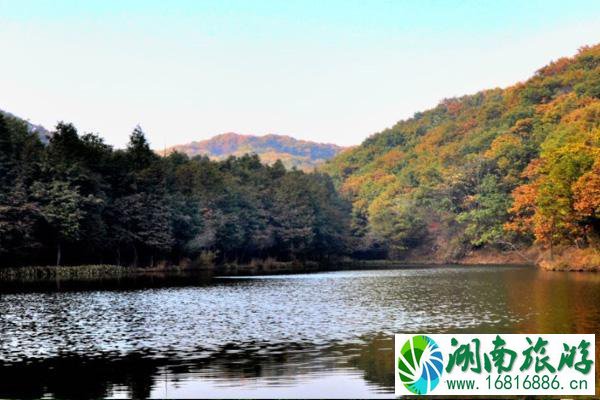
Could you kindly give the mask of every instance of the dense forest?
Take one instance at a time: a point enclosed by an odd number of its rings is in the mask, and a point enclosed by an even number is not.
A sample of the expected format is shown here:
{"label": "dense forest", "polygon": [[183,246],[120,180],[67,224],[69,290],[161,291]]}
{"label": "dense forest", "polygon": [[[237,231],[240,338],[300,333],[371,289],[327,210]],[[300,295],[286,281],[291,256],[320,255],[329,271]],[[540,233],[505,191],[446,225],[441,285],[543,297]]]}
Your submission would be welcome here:
{"label": "dense forest", "polygon": [[362,145],[341,154],[325,166],[341,192],[353,203],[352,234],[360,239],[362,252],[369,255],[386,254],[392,258],[405,257],[419,248],[432,258],[457,260],[475,249],[489,248],[506,250],[534,245],[550,253],[562,248],[595,249],[596,261],[600,255],[600,45],[582,48],[573,58],[562,58],[542,68],[529,80],[504,89],[493,89],[458,98],[447,99],[431,110],[416,113],[413,117],[367,139]]}
{"label": "dense forest", "polygon": [[433,261],[453,261],[479,249],[498,251],[538,248],[552,257],[570,248],[588,252],[581,262],[600,266],[600,45],[582,48],[573,58],[562,58],[540,69],[531,79],[504,89],[493,89],[466,96],[443,100],[440,104],[365,140],[360,146],[343,152],[321,168],[321,172],[308,173],[286,169],[281,161],[265,166],[256,154],[217,160],[174,152],[163,158],[151,150],[140,128],[135,129],[125,150],[114,150],[95,134],[79,135],[71,124],[60,123],[45,144],[23,120],[0,114],[0,265],[105,263],[142,266],[161,264],[240,262],[271,257],[280,260],[322,260],[346,254],[359,258],[385,258],[410,260],[411,254],[420,251]]}
{"label": "dense forest", "polygon": [[280,161],[270,166],[262,164],[257,156],[232,157],[216,162],[200,156],[192,158],[176,152],[162,158],[151,150],[140,127],[134,129],[126,150],[115,150],[95,134],[79,135],[73,125],[60,122],[45,145],[22,120],[0,114],[0,266],[107,263],[120,265],[145,266],[191,263],[246,262],[252,259],[272,257],[281,260],[323,260],[346,252],[350,205],[339,197],[330,178],[326,174],[287,170]]}

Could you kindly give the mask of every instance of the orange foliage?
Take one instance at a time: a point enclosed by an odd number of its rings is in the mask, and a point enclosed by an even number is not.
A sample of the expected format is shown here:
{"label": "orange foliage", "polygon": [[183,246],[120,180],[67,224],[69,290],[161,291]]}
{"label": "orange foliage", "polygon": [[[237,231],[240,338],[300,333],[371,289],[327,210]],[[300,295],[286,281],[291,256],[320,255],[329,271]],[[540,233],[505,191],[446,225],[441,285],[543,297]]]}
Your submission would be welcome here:
{"label": "orange foliage", "polygon": [[340,190],[343,194],[351,196],[356,196],[360,193],[361,187],[365,184],[367,180],[367,176],[363,175],[353,175],[348,178],[341,186]]}
{"label": "orange foliage", "polygon": [[471,118],[463,122],[459,127],[459,131],[464,133],[465,132],[469,131],[476,127],[478,124],[477,120],[475,118]]}
{"label": "orange foliage", "polygon": [[536,111],[542,114],[542,119],[547,121],[562,120],[562,122],[567,123],[571,122],[573,118],[577,118],[576,114],[570,117],[569,114],[583,108],[596,101],[588,97],[579,97],[573,93],[568,93],[557,96],[554,100],[547,103],[536,105]]}
{"label": "orange foliage", "polygon": [[596,160],[592,169],[580,177],[577,182],[573,186],[573,190],[575,201],[574,208],[584,216],[595,216],[600,217],[600,155]]}
{"label": "orange foliage", "polygon": [[515,134],[517,134],[522,137],[525,137],[530,133],[533,128],[533,119],[531,118],[525,118],[517,121],[511,129],[510,131]]}
{"label": "orange foliage", "polygon": [[538,70],[537,75],[550,76],[558,74],[563,73],[572,62],[569,58],[563,57]]}
{"label": "orange foliage", "polygon": [[376,160],[375,164],[376,168],[382,168],[388,171],[397,165],[405,157],[405,153],[400,150],[396,149],[392,149]]}
{"label": "orange foliage", "polygon": [[[542,69],[531,79],[504,89],[485,90],[472,95],[443,100],[436,108],[419,113],[368,139],[360,146],[334,159],[326,168],[339,178],[343,191],[352,195],[354,203],[366,208],[369,220],[378,215],[377,223],[383,226],[386,218],[396,218],[400,225],[407,221],[406,216],[386,213],[386,207],[404,208],[407,203],[444,217],[448,224],[457,221],[471,242],[492,232],[482,243],[494,243],[503,224],[509,230],[534,236],[537,242],[552,245],[591,242],[590,228],[597,230],[597,224],[589,218],[597,218],[600,205],[600,167],[594,164],[596,152],[600,152],[600,88],[597,75],[600,70],[600,45],[582,49],[576,57],[558,59]],[[511,192],[513,200],[510,215],[506,214]]]}
{"label": "orange foliage", "polygon": [[582,104],[584,107],[576,109],[565,116],[561,122],[575,126],[580,130],[584,131],[588,131],[595,128],[600,127],[600,101],[595,100],[588,98],[584,98]]}
{"label": "orange foliage", "polygon": [[538,187],[534,184],[527,184],[517,187],[513,192],[513,197],[514,201],[513,205],[508,211],[514,215],[511,221],[507,222],[504,226],[506,230],[524,234],[524,233],[533,232],[535,227],[535,220],[534,220],[536,208],[535,204],[536,202]]}
{"label": "orange foliage", "polygon": [[521,175],[523,178],[527,178],[532,179],[538,175],[540,169],[543,165],[543,160],[538,158],[531,161],[523,171]]}
{"label": "orange foliage", "polygon": [[378,185],[380,185],[384,186],[395,181],[395,176],[379,170],[375,170],[371,175],[371,177],[372,181]]}
{"label": "orange foliage", "polygon": [[415,146],[416,153],[429,152],[437,149],[444,139],[445,134],[446,126],[439,126],[434,128],[429,131],[427,136],[423,137],[422,141]]}
{"label": "orange foliage", "polygon": [[462,105],[458,100],[454,99],[447,99],[446,101],[445,99],[443,103],[446,107],[447,111],[450,115],[455,116],[459,114],[459,113],[462,109]]}

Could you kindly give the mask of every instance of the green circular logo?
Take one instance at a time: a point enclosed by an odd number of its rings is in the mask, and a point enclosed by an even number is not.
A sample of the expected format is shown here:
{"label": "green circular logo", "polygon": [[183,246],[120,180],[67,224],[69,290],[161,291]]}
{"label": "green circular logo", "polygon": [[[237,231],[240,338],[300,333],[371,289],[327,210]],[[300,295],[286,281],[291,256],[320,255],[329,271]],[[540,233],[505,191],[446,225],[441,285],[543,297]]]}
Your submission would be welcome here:
{"label": "green circular logo", "polygon": [[427,336],[420,335],[412,337],[402,347],[397,361],[400,379],[406,388],[412,393],[421,395],[429,393],[439,384],[443,369],[443,356],[436,342]]}

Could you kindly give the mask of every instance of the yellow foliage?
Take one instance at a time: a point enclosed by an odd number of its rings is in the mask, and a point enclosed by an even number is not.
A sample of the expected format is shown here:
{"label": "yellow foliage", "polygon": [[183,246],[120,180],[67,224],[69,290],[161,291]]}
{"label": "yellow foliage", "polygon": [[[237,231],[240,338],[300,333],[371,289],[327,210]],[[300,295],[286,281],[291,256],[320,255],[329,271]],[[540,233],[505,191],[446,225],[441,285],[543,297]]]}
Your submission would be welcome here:
{"label": "yellow foliage", "polygon": [[395,167],[398,163],[404,159],[405,155],[403,151],[396,149],[391,150],[375,160],[374,164],[375,168],[380,169],[378,168],[384,169],[388,171]]}
{"label": "yellow foliage", "polygon": [[483,155],[487,158],[497,158],[502,156],[507,153],[510,149],[521,146],[522,142],[521,138],[512,134],[503,134],[494,139],[490,147]]}
{"label": "yellow foliage", "polygon": [[600,127],[600,100],[594,100],[589,98],[585,98],[581,105],[582,107],[574,110],[564,117],[561,122],[576,127],[582,131],[590,131]]}
{"label": "yellow foliage", "polygon": [[353,196],[357,196],[360,192],[362,186],[364,185],[368,178],[366,175],[354,175],[345,180],[340,189],[341,192],[345,195]]}

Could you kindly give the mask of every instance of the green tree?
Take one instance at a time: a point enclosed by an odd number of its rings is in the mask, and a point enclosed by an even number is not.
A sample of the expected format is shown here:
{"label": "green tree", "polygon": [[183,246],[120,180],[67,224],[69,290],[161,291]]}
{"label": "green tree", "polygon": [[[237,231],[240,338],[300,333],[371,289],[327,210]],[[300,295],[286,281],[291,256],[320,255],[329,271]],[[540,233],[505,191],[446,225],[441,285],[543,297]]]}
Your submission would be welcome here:
{"label": "green tree", "polygon": [[48,184],[37,182],[32,189],[34,198],[37,200],[40,214],[49,227],[54,237],[56,248],[56,265],[60,265],[62,257],[62,247],[64,243],[74,242],[79,238],[81,230],[81,221],[85,217],[81,206],[85,199],[79,192],[77,187],[71,187],[68,182],[60,181],[53,181]]}

